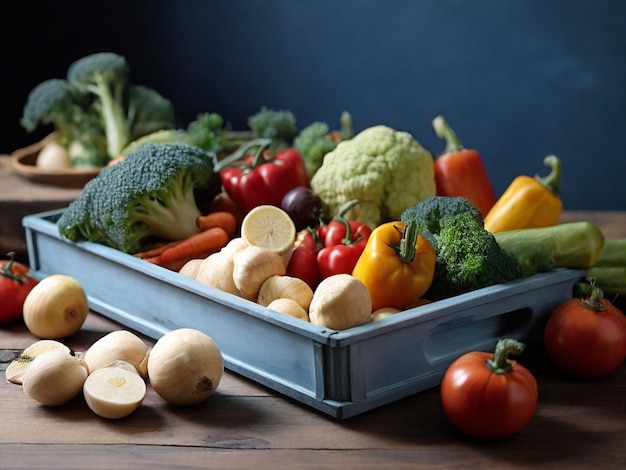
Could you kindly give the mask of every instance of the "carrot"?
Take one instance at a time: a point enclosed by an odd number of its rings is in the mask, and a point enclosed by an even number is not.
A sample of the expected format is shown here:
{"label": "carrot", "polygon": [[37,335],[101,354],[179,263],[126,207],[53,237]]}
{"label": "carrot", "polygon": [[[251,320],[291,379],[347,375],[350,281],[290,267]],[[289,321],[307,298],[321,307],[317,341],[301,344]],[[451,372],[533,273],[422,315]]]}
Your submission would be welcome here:
{"label": "carrot", "polygon": [[238,224],[242,222],[244,215],[242,210],[232,199],[225,191],[223,191],[215,197],[211,202],[210,209],[211,212],[226,211],[232,213],[235,217]]}
{"label": "carrot", "polygon": [[159,243],[153,247],[141,252],[135,253],[134,256],[142,259],[155,258],[162,254],[165,250],[175,246],[185,240],[180,240],[175,240],[175,241]]}
{"label": "carrot", "polygon": [[230,239],[227,232],[222,227],[212,227],[198,233],[163,251],[159,256],[159,262],[163,265],[170,265],[175,262],[188,261],[189,259],[205,257],[212,253],[217,251],[227,244]]}
{"label": "carrot", "polygon": [[228,211],[213,211],[207,214],[197,217],[196,224],[201,230],[204,230],[215,227],[220,227],[225,230],[229,237],[232,238],[236,232],[238,223],[234,214]]}

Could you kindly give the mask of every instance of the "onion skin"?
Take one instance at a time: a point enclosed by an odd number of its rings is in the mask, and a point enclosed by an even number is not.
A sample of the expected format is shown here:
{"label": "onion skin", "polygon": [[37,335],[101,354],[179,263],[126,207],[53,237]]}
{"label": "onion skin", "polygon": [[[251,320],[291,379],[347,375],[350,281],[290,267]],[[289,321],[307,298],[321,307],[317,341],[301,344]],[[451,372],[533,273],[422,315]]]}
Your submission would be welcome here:
{"label": "onion skin", "polygon": [[43,339],[58,339],[70,336],[79,331],[87,317],[89,310],[88,300],[82,285],[75,279],[69,276],[60,274],[53,274],[41,280],[31,291],[25,300],[23,310],[24,321],[29,331],[36,336]]}
{"label": "onion skin", "polygon": [[296,227],[296,231],[304,230],[308,227],[315,228],[320,224],[320,219],[323,209],[323,204],[320,197],[312,189],[305,187],[296,187],[288,192],[282,199],[280,206],[292,219]]}
{"label": "onion skin", "polygon": [[209,336],[198,330],[187,328],[182,328],[168,332],[158,340],[151,350],[148,360],[148,373],[150,382],[155,392],[170,404],[182,406],[195,405],[205,401],[217,388],[223,375],[224,363],[220,348]]}

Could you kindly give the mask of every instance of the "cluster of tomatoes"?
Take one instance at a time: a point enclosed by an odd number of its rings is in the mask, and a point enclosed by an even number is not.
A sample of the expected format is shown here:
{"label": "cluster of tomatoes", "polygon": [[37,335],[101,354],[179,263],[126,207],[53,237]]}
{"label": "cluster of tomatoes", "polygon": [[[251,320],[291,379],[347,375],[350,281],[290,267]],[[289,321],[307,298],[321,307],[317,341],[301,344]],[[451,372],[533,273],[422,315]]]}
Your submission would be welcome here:
{"label": "cluster of tomatoes", "polygon": [[[453,424],[466,434],[487,439],[506,437],[519,432],[531,421],[538,403],[538,389],[536,380],[529,370],[507,356],[521,353],[524,345],[512,340],[503,340],[497,345],[495,354],[480,352],[471,352],[460,357],[447,369],[441,384],[441,397],[445,413]],[[582,299],[573,298],[558,306],[548,318],[543,337],[545,348],[553,364],[571,376],[581,378],[595,378],[609,375],[620,367],[626,357],[626,315],[603,296],[603,292],[591,283],[589,296]]]}

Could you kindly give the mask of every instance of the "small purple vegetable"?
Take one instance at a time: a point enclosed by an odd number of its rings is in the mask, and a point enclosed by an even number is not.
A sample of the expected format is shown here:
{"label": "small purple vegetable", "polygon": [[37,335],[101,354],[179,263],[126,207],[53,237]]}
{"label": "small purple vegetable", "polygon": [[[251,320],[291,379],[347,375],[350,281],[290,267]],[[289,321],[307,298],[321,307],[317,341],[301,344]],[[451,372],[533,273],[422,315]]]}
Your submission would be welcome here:
{"label": "small purple vegetable", "polygon": [[296,187],[288,192],[283,198],[280,206],[292,219],[298,232],[308,227],[315,228],[320,224],[320,219],[322,212],[323,204],[319,196],[312,190],[306,187]]}

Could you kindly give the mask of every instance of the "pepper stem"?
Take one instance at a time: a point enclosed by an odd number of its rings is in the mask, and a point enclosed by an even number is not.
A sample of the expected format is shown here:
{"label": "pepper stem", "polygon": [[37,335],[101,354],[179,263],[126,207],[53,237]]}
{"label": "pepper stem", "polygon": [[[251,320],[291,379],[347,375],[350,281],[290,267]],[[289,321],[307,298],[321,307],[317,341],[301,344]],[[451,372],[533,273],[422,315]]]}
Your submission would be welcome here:
{"label": "pepper stem", "polygon": [[[399,246],[395,249],[402,262],[412,262],[416,256],[416,244],[419,233],[417,224],[413,222],[408,222],[401,231],[402,235]],[[399,231],[401,230],[397,227],[394,227]]]}
{"label": "pepper stem", "polygon": [[550,174],[544,177],[535,176],[535,179],[543,186],[557,196],[560,194],[560,188],[562,176],[562,162],[556,155],[547,155],[543,161],[544,165],[552,167]]}
{"label": "pepper stem", "polygon": [[519,356],[525,349],[525,344],[513,339],[502,339],[497,342],[493,359],[486,360],[486,367],[496,374],[505,374],[513,369],[513,363],[508,360],[509,355]]}
{"label": "pepper stem", "polygon": [[437,116],[432,120],[432,125],[434,129],[437,136],[446,140],[446,146],[444,150],[444,153],[456,152],[465,149],[462,143],[453,129],[452,129],[443,116]]}
{"label": "pepper stem", "polygon": [[251,149],[257,148],[253,164],[255,166],[260,163],[259,159],[263,157],[264,152],[271,144],[271,139],[253,139],[243,144],[231,154],[220,161],[214,166],[214,171],[218,172],[227,167],[233,166],[242,159],[247,156]]}

